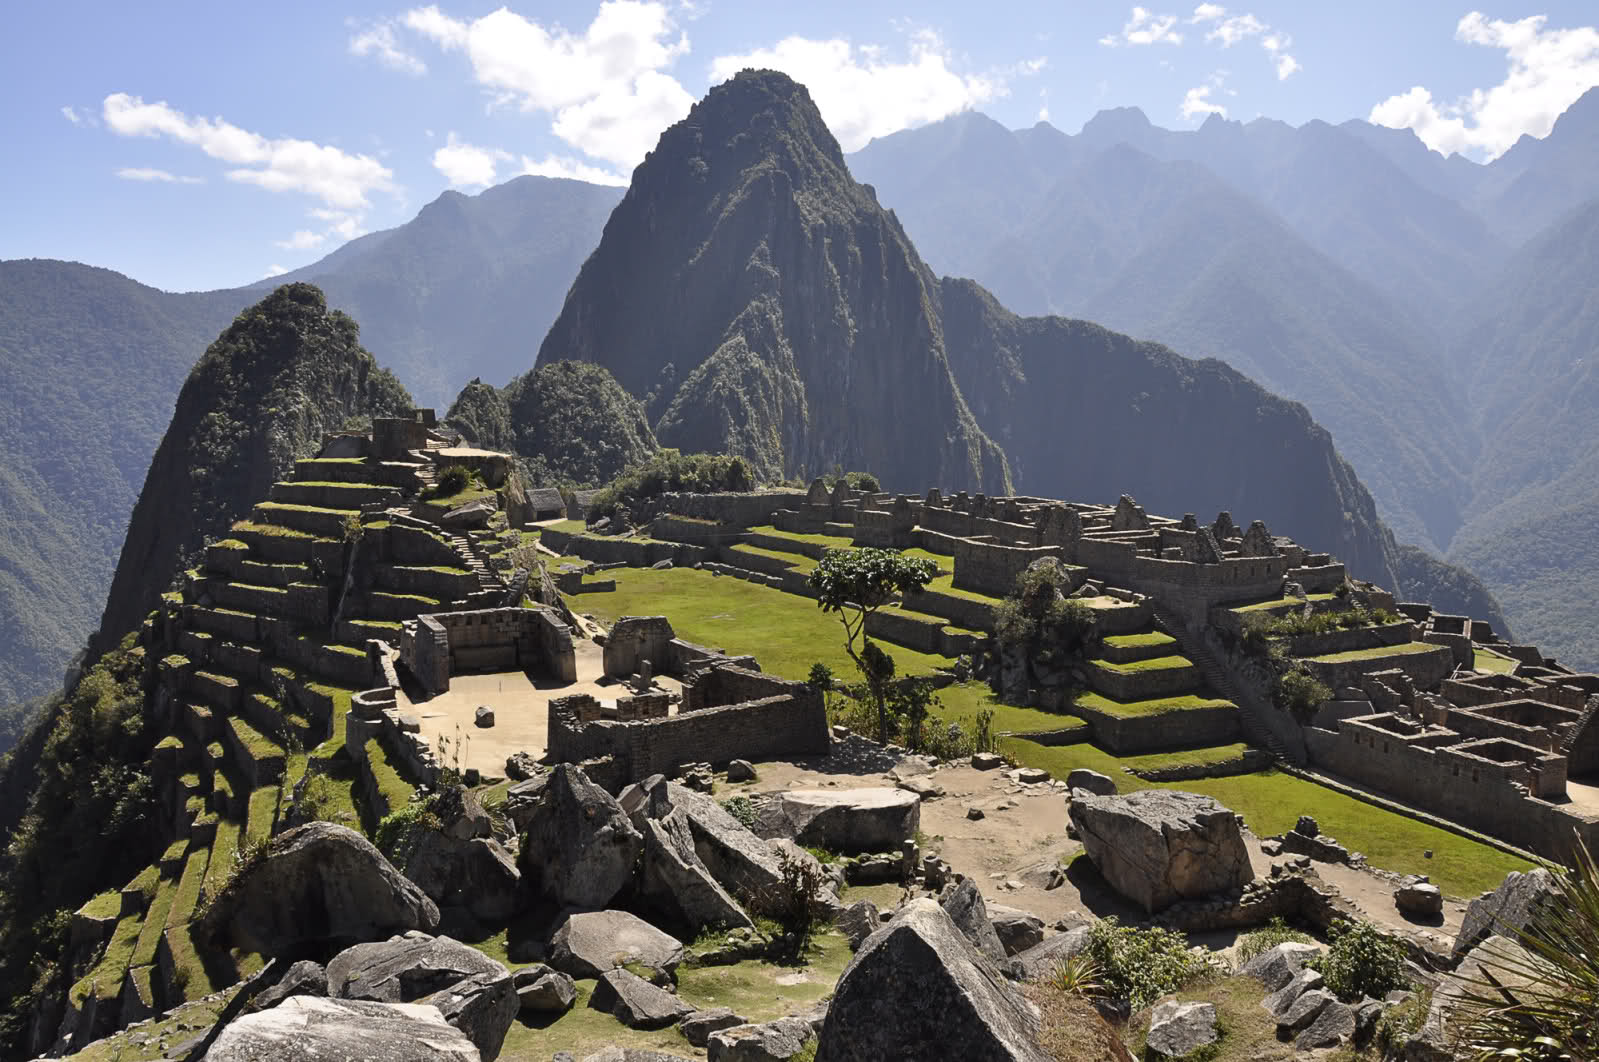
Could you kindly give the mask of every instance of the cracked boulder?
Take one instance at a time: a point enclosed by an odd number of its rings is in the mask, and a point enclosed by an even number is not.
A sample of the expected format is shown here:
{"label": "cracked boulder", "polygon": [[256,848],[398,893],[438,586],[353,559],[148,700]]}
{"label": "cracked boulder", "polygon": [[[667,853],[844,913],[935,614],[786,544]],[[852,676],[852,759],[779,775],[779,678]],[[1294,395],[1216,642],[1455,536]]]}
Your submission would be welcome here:
{"label": "cracked boulder", "polygon": [[1152,914],[1180,901],[1242,890],[1254,877],[1236,815],[1211,797],[1174,790],[1149,789],[1122,796],[1084,796],[1070,803],[1070,818],[1097,870],[1113,888]]}
{"label": "cracked boulder", "polygon": [[571,763],[554,766],[537,792],[536,803],[525,812],[526,834],[520,854],[520,870],[531,890],[560,906],[588,909],[604,909],[630,879],[644,840],[615,799]]}

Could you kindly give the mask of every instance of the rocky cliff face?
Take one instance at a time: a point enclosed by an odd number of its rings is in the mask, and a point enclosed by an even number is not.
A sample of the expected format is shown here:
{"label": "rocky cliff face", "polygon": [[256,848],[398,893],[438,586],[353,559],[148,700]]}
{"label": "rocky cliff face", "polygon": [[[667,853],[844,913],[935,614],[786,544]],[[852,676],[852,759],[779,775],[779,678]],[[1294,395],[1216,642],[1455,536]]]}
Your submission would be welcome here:
{"label": "rocky cliff face", "polygon": [[236,319],[205,352],[182,387],[170,425],[156,453],[135,508],[91,654],[95,658],[141,621],[178,572],[191,563],[207,539],[219,537],[291,468],[294,460],[313,453],[325,432],[339,429],[353,418],[396,413],[412,405],[405,388],[360,345],[357,322],[341,312],[329,310],[321,291],[310,284],[294,283],[280,287]]}
{"label": "rocky cliff face", "polygon": [[974,421],[951,373],[935,308],[936,283],[892,215],[880,207],[870,189],[851,180],[839,148],[804,88],[780,73],[746,71],[710,92],[685,119],[665,132],[613,214],[539,353],[540,361],[569,358],[600,363],[635,395],[648,396],[661,443],[688,451],[728,451],[748,456],[768,478],[820,472],[839,466],[871,469],[889,483],[911,489],[928,482],[999,493],[1009,485],[1005,459]]}

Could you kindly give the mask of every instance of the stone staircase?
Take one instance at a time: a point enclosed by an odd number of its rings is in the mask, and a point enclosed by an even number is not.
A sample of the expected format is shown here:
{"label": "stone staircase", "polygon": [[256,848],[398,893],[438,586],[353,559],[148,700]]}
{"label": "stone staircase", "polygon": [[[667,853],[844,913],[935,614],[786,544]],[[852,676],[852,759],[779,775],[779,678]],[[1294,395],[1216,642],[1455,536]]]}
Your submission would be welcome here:
{"label": "stone staircase", "polygon": [[480,592],[503,594],[506,585],[488,564],[477,544],[467,535],[446,530],[442,534],[459,555],[465,567],[475,575]]}
{"label": "stone staircase", "polygon": [[1292,758],[1280,740],[1256,716],[1255,711],[1247,700],[1240,696],[1230,678],[1201,640],[1188,635],[1186,629],[1174,612],[1151,597],[1150,603],[1158,627],[1177,640],[1184,654],[1199,670],[1207,684],[1220,696],[1232,701],[1238,708],[1245,735],[1250,743],[1265,748],[1279,761],[1292,762]]}
{"label": "stone staircase", "polygon": [[1585,708],[1580,718],[1570,729],[1566,738],[1562,743],[1562,751],[1569,753],[1577,736],[1585,732],[1589,724],[1599,712],[1599,694],[1587,699]]}

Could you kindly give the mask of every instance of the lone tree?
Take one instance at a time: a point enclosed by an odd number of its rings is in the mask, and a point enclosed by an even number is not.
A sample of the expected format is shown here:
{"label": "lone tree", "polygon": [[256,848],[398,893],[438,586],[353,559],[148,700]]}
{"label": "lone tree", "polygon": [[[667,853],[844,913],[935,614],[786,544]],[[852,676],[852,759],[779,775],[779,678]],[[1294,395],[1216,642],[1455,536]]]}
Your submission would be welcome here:
{"label": "lone tree", "polygon": [[938,573],[933,561],[906,556],[892,549],[865,548],[857,550],[828,549],[808,578],[808,585],[817,592],[822,611],[838,613],[846,633],[846,651],[862,674],[878,716],[879,740],[886,742],[890,733],[887,689],[894,672],[892,658],[872,643],[865,633],[868,616],[901,594],[922,590]]}

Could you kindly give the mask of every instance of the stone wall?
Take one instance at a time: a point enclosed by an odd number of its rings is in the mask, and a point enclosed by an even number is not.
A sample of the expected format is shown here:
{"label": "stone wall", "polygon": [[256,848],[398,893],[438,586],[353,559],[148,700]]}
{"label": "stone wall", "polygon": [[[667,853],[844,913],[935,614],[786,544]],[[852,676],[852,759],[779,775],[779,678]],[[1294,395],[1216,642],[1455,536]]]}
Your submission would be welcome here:
{"label": "stone wall", "polygon": [[[548,607],[504,608],[424,614],[402,627],[400,642],[401,660],[431,694],[446,692],[450,675],[468,671],[521,670],[567,682],[576,682],[575,650],[570,630]],[[447,653],[446,667],[439,661]]]}
{"label": "stone wall", "polygon": [[1077,704],[1070,710],[1089,723],[1095,744],[1119,756],[1146,753],[1182,747],[1211,746],[1226,744],[1240,740],[1241,728],[1238,709],[1234,707],[1198,709],[1133,717],[1117,716]]}
{"label": "stone wall", "polygon": [[1446,647],[1437,647],[1421,652],[1403,654],[1379,659],[1359,659],[1331,662],[1308,659],[1303,662],[1314,677],[1334,690],[1351,686],[1360,686],[1360,677],[1377,669],[1399,669],[1406,673],[1417,687],[1423,689],[1435,689],[1455,668],[1453,653]]}
{"label": "stone wall", "polygon": [[[957,588],[1002,598],[1014,592],[1018,576],[1037,560],[1062,557],[1062,550],[1057,547],[1030,547],[1001,545],[964,540],[955,543],[953,584]],[[1067,593],[1082,585],[1087,573],[1082,568],[1067,568],[1068,574],[1072,576]]]}
{"label": "stone wall", "polygon": [[608,634],[604,648],[604,672],[607,676],[623,678],[639,673],[641,661],[648,659],[657,672],[667,671],[668,658],[671,654],[670,644],[676,636],[665,616],[643,617],[624,616],[616,623]]}
{"label": "stone wall", "polygon": [[410,458],[408,451],[426,448],[428,435],[426,426],[421,420],[412,418],[373,418],[371,451],[380,459],[387,460]]}
{"label": "stone wall", "polygon": [[1409,621],[1390,624],[1293,636],[1287,648],[1292,656],[1313,656],[1410,643],[1413,639],[1414,628]]}
{"label": "stone wall", "polygon": [[992,630],[996,622],[996,604],[936,591],[923,591],[904,595],[903,601],[904,607],[913,611],[946,617],[956,626],[977,630]]}
{"label": "stone wall", "polygon": [[744,493],[716,493],[712,494],[670,493],[662,495],[658,501],[657,511],[671,513],[746,527],[757,526],[771,523],[773,514],[780,510],[798,510],[805,505],[807,494],[802,490],[768,490]]}

